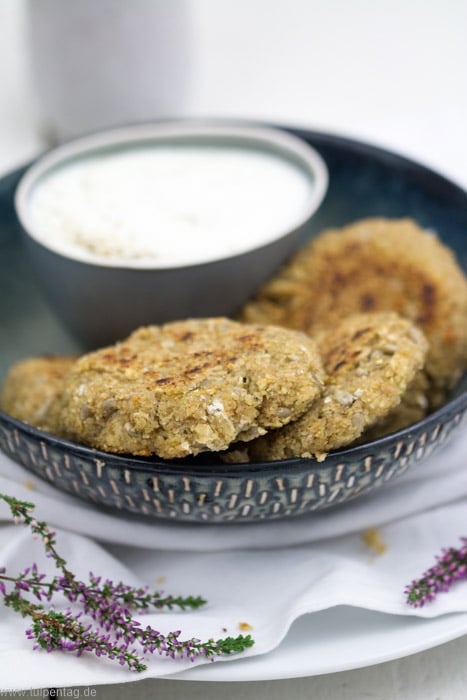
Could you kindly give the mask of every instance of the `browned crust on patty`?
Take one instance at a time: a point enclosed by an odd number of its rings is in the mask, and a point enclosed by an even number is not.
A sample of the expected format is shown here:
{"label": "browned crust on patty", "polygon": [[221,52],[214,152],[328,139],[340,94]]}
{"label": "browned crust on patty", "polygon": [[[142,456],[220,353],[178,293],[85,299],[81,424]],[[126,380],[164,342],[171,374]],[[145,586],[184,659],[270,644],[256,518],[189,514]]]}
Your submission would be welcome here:
{"label": "browned crust on patty", "polygon": [[76,361],[78,356],[43,356],[45,357],[29,358],[21,361],[11,367],[4,382],[0,398],[1,409],[15,418],[47,432],[59,434],[58,405],[63,387],[64,379]]}
{"label": "browned crust on patty", "polygon": [[416,423],[421,420],[427,415],[429,404],[428,396],[431,395],[429,382],[426,374],[424,370],[420,370],[416,374],[414,378],[410,383],[405,392],[399,405],[363,432],[358,440],[358,444],[363,444],[396,432]]}
{"label": "browned crust on patty", "polygon": [[325,231],[301,250],[279,274],[262,288],[255,299],[244,308],[241,317],[243,321],[278,324],[313,333],[353,313],[373,311],[393,311],[410,320],[424,331],[430,345],[426,366],[433,393],[432,406],[439,404],[439,392],[454,385],[467,364],[467,281],[453,254],[433,233],[425,231],[410,219],[394,220],[372,218],[354,223],[343,228]]}
{"label": "browned crust on patty", "polygon": [[272,431],[248,445],[248,453],[251,460],[273,460],[297,457],[316,457],[321,460],[329,451],[352,443],[370,426],[390,413],[400,402],[410,384],[423,365],[427,350],[427,343],[421,331],[408,321],[388,312],[388,314],[359,314],[340,321],[334,329],[317,334],[316,339],[328,377],[322,395],[316,399],[303,416],[281,429]]}
{"label": "browned crust on patty", "polygon": [[322,389],[322,366],[314,341],[303,334],[285,329],[241,324],[223,318],[187,320],[139,329],[125,341],[82,357],[69,375],[64,391],[62,405],[62,428],[71,439],[111,452],[178,458],[205,451],[224,450],[236,439],[250,440],[266,431],[286,424],[303,413]]}

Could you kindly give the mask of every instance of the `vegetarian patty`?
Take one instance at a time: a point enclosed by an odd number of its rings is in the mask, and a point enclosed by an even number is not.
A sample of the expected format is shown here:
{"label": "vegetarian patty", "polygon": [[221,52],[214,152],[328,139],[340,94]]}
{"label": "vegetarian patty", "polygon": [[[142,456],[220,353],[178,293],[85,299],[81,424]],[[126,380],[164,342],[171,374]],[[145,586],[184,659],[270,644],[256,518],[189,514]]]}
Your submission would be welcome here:
{"label": "vegetarian patty", "polygon": [[268,283],[261,289],[256,298],[242,310],[241,319],[248,322],[270,323],[298,329],[313,334],[324,327],[332,327],[337,321],[354,313],[372,311],[393,311],[410,320],[422,329],[429,343],[426,370],[431,386],[429,398],[432,406],[438,405],[444,398],[444,391],[455,385],[467,363],[467,281],[452,252],[431,232],[423,230],[412,219],[392,220],[374,218],[356,222],[341,229],[328,230],[309,243]]}
{"label": "vegetarian patty", "polygon": [[390,413],[400,402],[410,384],[423,365],[428,346],[423,333],[410,322],[392,313],[354,315],[337,323],[333,329],[319,333],[316,339],[327,375],[324,391],[315,401],[302,417],[283,428],[272,431],[247,446],[250,461],[273,460],[297,457],[315,457],[321,461],[329,451],[352,443],[370,426]]}
{"label": "vegetarian patty", "polygon": [[59,434],[59,403],[64,383],[64,379],[76,361],[78,356],[45,356],[23,360],[12,366],[8,373],[4,383],[0,398],[0,405],[1,409],[15,418],[47,432]]}
{"label": "vegetarian patty", "polygon": [[430,390],[429,384],[426,373],[422,370],[416,373],[414,378],[410,383],[399,404],[385,416],[366,429],[357,441],[360,444],[374,440],[396,432],[417,422],[426,416],[428,411]]}
{"label": "vegetarian patty", "polygon": [[81,357],[66,379],[61,405],[61,430],[71,439],[109,452],[177,458],[206,451],[224,450],[235,440],[249,441],[273,428],[281,427],[302,414],[322,391],[323,381],[322,365],[314,341],[302,333],[281,328],[242,324],[222,318],[181,321],[139,329],[125,341]]}

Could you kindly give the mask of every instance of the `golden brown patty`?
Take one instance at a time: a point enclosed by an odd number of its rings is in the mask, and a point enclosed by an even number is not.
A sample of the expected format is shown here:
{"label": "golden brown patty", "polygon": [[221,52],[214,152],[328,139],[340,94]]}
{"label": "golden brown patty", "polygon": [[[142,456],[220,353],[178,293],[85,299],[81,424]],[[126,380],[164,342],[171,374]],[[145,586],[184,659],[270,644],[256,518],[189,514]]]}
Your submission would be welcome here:
{"label": "golden brown patty", "polygon": [[48,356],[23,360],[14,365],[9,371],[4,383],[0,399],[0,405],[3,411],[18,419],[45,431],[57,434],[59,430],[58,425],[58,404],[61,394],[65,377],[77,359],[77,356]]}
{"label": "golden brown patty", "polygon": [[430,394],[430,388],[426,373],[422,369],[416,373],[414,378],[410,383],[405,392],[399,405],[378,421],[363,432],[358,440],[358,444],[362,444],[393,433],[411,425],[422,419],[427,415],[429,404],[428,397]]}
{"label": "golden brown patty", "polygon": [[322,460],[328,451],[347,445],[357,439],[366,428],[385,416],[399,404],[410,383],[423,364],[427,350],[427,343],[421,331],[408,321],[388,312],[388,314],[359,314],[340,321],[334,329],[318,334],[316,338],[325,369],[328,374],[323,394],[315,401],[303,416],[282,429],[272,431],[247,446],[249,457],[253,461],[315,456]]}
{"label": "golden brown patty", "polygon": [[209,450],[216,451],[226,449],[234,439],[251,440],[269,429],[283,426],[303,413],[322,389],[322,367],[314,341],[300,333],[281,328],[243,325],[224,318],[182,321],[139,329],[125,341],[82,357],[75,365],[66,382],[62,405],[62,428],[71,439],[111,452],[145,455],[156,454],[165,458],[177,458]]}
{"label": "golden brown patty", "polygon": [[303,330],[312,334],[353,313],[368,311],[393,311],[410,320],[422,329],[430,344],[426,369],[432,385],[432,404],[440,403],[443,390],[455,383],[466,366],[467,358],[467,282],[451,251],[431,233],[423,230],[412,220],[366,219],[340,229],[328,230],[312,241],[272,280],[262,288],[256,298],[246,306],[241,315],[242,320],[249,322],[271,323]]}

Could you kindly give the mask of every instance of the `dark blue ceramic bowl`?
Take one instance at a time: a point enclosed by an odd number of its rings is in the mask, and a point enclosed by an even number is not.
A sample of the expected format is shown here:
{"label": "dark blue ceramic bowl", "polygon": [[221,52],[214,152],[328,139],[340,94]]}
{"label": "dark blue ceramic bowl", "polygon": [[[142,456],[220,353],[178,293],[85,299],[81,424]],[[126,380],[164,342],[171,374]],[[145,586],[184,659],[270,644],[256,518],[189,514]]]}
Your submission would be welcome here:
{"label": "dark blue ceramic bowl", "polygon": [[[198,522],[248,521],[292,517],[337,504],[381,486],[433,452],[461,425],[467,408],[467,377],[463,377],[444,406],[419,423],[377,441],[330,453],[322,464],[308,458],[246,465],[224,465],[211,456],[176,462],[117,456],[90,449],[52,437],[0,413],[0,447],[5,453],[57,487],[101,506],[149,517]],[[367,216],[412,217],[422,225],[436,230],[442,240],[456,252],[460,264],[467,270],[467,193],[437,174],[407,159],[361,143],[333,136],[310,132],[295,132],[314,146],[325,159],[330,175],[330,187],[324,203],[313,219],[314,232],[329,226],[339,226]],[[0,181],[0,302],[1,351],[0,381],[10,364],[22,357],[51,352],[71,352],[80,350],[49,311],[34,284],[20,247],[18,227],[13,210],[13,192],[22,172],[17,172]]]}

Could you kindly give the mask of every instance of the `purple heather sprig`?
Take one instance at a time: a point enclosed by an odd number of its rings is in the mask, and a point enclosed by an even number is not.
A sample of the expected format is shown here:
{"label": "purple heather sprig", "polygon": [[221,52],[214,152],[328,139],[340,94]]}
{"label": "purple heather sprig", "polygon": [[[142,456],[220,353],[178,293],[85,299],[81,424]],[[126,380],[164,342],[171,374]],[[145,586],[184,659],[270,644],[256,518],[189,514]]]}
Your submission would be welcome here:
{"label": "purple heather sprig", "polygon": [[[17,524],[23,523],[31,529],[33,537],[42,541],[47,557],[53,559],[61,573],[48,581],[35,563],[16,576],[9,576],[4,568],[0,568],[0,593],[3,597],[4,604],[32,621],[26,632],[27,638],[35,641],[34,648],[42,648],[49,652],[56,650],[74,652],[78,655],[88,652],[105,657],[138,672],[146,669],[142,655],[156,653],[176,659],[188,658],[192,661],[199,657],[209,658],[241,652],[255,644],[250,635],[208,640],[204,642],[195,638],[182,641],[180,629],[165,635],[148,626],[144,627],[132,615],[132,611],[146,612],[152,609],[197,609],[207,602],[200,597],[177,597],[149,591],[148,587],[135,588],[120,582],[105,581],[91,572],[87,583],[81,581],[68,569],[66,561],[57,553],[55,535],[44,521],[38,521],[31,515],[35,505],[0,493],[0,499],[7,503]],[[68,608],[64,613],[53,609],[46,610],[42,601],[50,602],[56,593],[60,593],[71,603],[80,608],[77,613]],[[26,592],[40,602],[34,602],[25,597]],[[4,581],[14,585],[9,592]]]}
{"label": "purple heather sprig", "polygon": [[433,601],[439,592],[447,592],[455,581],[463,579],[467,579],[467,538],[463,537],[461,540],[463,544],[460,548],[444,548],[441,555],[436,557],[437,563],[426,571],[421,578],[415,580],[405,588],[405,592],[407,599],[407,603],[415,607],[422,607],[428,602]]}

